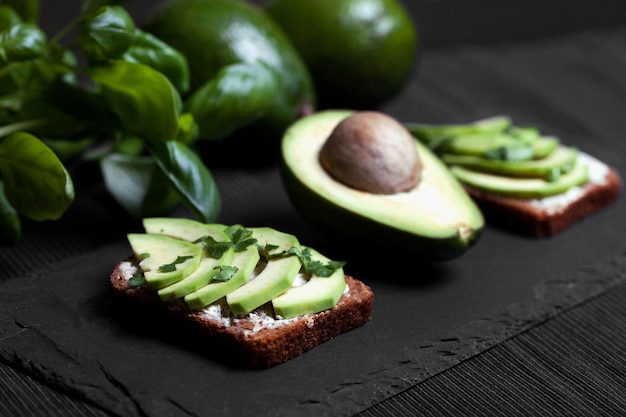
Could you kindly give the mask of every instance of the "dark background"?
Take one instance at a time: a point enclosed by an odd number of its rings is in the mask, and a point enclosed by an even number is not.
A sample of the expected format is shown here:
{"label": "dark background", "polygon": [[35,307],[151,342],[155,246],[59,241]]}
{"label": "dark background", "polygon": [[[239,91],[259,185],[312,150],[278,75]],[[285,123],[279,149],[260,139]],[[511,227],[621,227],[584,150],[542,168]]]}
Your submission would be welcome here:
{"label": "dark background", "polygon": [[[182,342],[157,331],[139,332],[111,311],[105,282],[114,263],[129,253],[123,234],[137,225],[120,218],[97,187],[77,190],[78,199],[62,222],[26,225],[24,239],[14,246],[0,247],[0,385],[0,415],[22,412],[28,415],[239,415],[351,415],[408,388],[434,379],[520,334],[624,282],[625,200],[550,239],[531,239],[489,225],[478,244],[459,260],[432,266],[404,258],[380,259],[372,252],[349,259],[345,270],[369,284],[377,295],[372,322],[273,369],[259,373],[233,369]],[[417,68],[403,90],[380,109],[404,121],[461,122],[506,113],[519,123],[532,123],[616,167],[623,177],[626,173],[625,111],[626,107],[626,4],[618,1],[509,1],[403,1],[420,28],[423,48]],[[298,234],[303,243],[330,250],[329,243],[298,216],[285,195],[276,166],[255,170],[238,167],[213,171],[223,197],[222,223],[265,224]],[[42,21],[52,34],[70,20],[78,1],[43,1]],[[154,3],[136,0],[128,3],[139,23]],[[541,413],[544,398],[537,392],[520,408]],[[521,392],[528,388],[512,377],[507,383]],[[460,393],[450,390],[450,403]],[[484,365],[497,368],[497,360]]]}

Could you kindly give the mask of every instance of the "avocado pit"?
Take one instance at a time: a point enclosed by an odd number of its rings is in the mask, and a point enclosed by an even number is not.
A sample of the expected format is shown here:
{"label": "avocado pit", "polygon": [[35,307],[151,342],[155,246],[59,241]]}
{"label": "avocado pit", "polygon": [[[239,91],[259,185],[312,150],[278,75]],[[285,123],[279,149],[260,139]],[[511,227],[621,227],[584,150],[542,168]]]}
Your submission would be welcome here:
{"label": "avocado pit", "polygon": [[347,186],[374,194],[394,194],[411,190],[417,186],[421,177],[422,165],[415,147],[414,139],[405,127],[394,119],[380,112],[363,111],[355,113],[341,121],[333,130],[320,150],[319,159],[321,165],[330,176]]}

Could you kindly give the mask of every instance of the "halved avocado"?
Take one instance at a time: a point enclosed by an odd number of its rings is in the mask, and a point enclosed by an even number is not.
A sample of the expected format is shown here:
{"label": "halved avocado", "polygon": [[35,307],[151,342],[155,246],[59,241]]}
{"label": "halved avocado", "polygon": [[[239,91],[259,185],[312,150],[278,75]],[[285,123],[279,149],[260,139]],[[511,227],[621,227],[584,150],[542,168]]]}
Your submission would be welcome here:
{"label": "halved avocado", "polygon": [[456,179],[439,159],[419,141],[415,140],[415,150],[419,155],[423,168],[421,180],[416,187],[406,192],[383,195],[356,190],[333,179],[320,164],[318,156],[321,148],[336,125],[355,112],[349,111],[329,110],[316,113],[299,120],[287,129],[282,142],[282,173],[285,187],[294,206],[304,218],[348,249],[357,246],[363,252],[388,248],[396,252],[410,252],[415,256],[432,261],[445,261],[461,256],[478,238],[484,226],[484,220],[480,211]]}

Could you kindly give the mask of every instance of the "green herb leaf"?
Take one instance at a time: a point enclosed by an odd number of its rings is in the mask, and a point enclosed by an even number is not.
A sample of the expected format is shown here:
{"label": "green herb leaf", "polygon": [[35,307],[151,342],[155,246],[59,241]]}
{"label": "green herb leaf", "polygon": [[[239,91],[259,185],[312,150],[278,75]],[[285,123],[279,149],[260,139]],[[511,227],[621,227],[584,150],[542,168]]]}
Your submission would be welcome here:
{"label": "green herb leaf", "polygon": [[206,167],[200,157],[186,145],[180,142],[170,141],[162,143],[154,143],[149,146],[152,155],[166,177],[179,193],[187,207],[191,209],[202,222],[213,223],[219,214],[221,207],[221,201],[218,188],[210,172]]}
{"label": "green herb leaf", "polygon": [[116,153],[106,155],[100,159],[100,167],[106,188],[116,201],[131,215],[136,218],[148,217],[171,210],[181,199],[177,191],[168,181],[152,157],[139,155],[128,155]]}
{"label": "green herb leaf", "polygon": [[181,94],[188,92],[190,87],[190,79],[189,68],[186,57],[181,53],[156,37],[137,28],[135,32],[134,42],[121,58],[126,61],[139,63],[147,65],[155,69],[165,75]]}
{"label": "green herb leaf", "polygon": [[16,10],[13,8],[4,4],[0,4],[0,31],[4,31],[15,25],[19,24],[23,22],[23,20]]}
{"label": "green herb leaf", "polygon": [[264,63],[235,64],[224,67],[214,78],[196,90],[185,102],[185,111],[192,113],[199,127],[199,136],[205,139],[218,140],[226,137],[236,130],[251,123],[263,116],[280,97],[281,90],[275,72]]}
{"label": "green herb leaf", "polygon": [[163,142],[175,139],[178,131],[178,120],[180,112],[181,99],[174,87],[163,74],[145,65],[123,61],[114,61],[109,64],[92,68],[87,71],[88,75],[97,83],[106,102],[111,111],[119,118],[123,127],[129,132],[145,139],[150,142]]}
{"label": "green herb leaf", "polygon": [[171,272],[176,271],[177,267],[176,266],[183,263],[188,260],[192,258],[192,256],[178,256],[175,261],[169,264],[165,264],[158,267],[159,272]]}
{"label": "green herb leaf", "polygon": [[328,277],[334,273],[337,270],[343,267],[347,263],[344,261],[330,261],[325,264],[319,261],[313,261],[304,266],[305,270],[309,273],[321,277]]}
{"label": "green herb leaf", "polygon": [[221,258],[226,251],[231,248],[233,242],[223,241],[218,241],[211,236],[206,236],[201,237],[193,243],[202,243],[204,248],[210,256],[217,259]]}
{"label": "green herb leaf", "polygon": [[519,145],[506,146],[490,149],[485,152],[485,157],[489,159],[495,160],[510,161],[522,161],[531,159],[534,155],[534,149],[530,146],[526,146],[521,144]]}
{"label": "green herb leaf", "polygon": [[113,58],[118,58],[127,51],[133,42],[135,34],[135,26],[131,17],[122,6],[103,6],[88,12],[83,19],[79,28],[77,39],[79,45],[87,57],[92,60],[98,61],[102,61]]}
{"label": "green herb leaf", "polygon": [[220,271],[212,277],[212,281],[226,282],[230,280],[235,274],[238,270],[237,267],[225,265],[221,265],[214,268]]}
{"label": "green herb leaf", "polygon": [[150,257],[150,254],[148,253],[141,253],[139,256],[141,260],[146,259]]}
{"label": "green herb leaf", "polygon": [[16,62],[34,59],[40,57],[45,53],[47,44],[45,33],[34,24],[24,23],[14,25],[4,31],[0,32],[0,57],[3,62]]}
{"label": "green herb leaf", "polygon": [[278,253],[274,254],[270,253],[274,251],[280,246],[267,243],[266,244],[266,245],[260,249],[266,259],[270,259],[279,257],[284,256],[282,251]]}
{"label": "green herb leaf", "polygon": [[9,6],[17,12],[20,16],[23,21],[30,23],[36,23],[38,20],[40,5],[39,0],[2,0],[2,4]]}
{"label": "green herb leaf", "polygon": [[253,237],[253,234],[251,230],[245,228],[240,225],[234,225],[227,228],[226,231],[230,238],[233,243],[233,248],[235,252],[241,252],[247,249],[249,246],[257,243],[257,239]]}
{"label": "green herb leaf", "polygon": [[312,256],[310,248],[306,247],[301,248],[291,247],[288,249],[281,252],[273,253],[269,253],[275,250],[277,246],[267,244],[265,248],[265,253],[267,260],[271,259],[282,258],[292,256],[297,256],[305,272],[321,277],[328,277],[338,269],[343,267],[346,262],[342,261],[330,261],[324,264],[323,262],[316,260],[312,260]]}
{"label": "green herb leaf", "polygon": [[135,273],[128,281],[130,287],[137,287],[142,286],[146,283],[145,278],[142,274],[138,273]]}
{"label": "green herb leaf", "polygon": [[19,132],[0,140],[0,175],[4,183],[6,198],[18,213],[36,221],[53,220],[60,218],[70,206],[74,199],[74,190],[73,183],[69,174],[62,163],[50,148],[37,138],[27,133]]}
{"label": "green herb leaf", "polygon": [[214,258],[221,258],[226,251],[231,248],[236,252],[240,252],[244,250],[249,246],[256,243],[256,239],[251,237],[252,233],[250,230],[246,229],[239,225],[234,225],[229,227],[225,230],[226,234],[230,237],[231,241],[218,241],[211,236],[204,236],[194,242],[195,243],[201,243],[210,256]]}

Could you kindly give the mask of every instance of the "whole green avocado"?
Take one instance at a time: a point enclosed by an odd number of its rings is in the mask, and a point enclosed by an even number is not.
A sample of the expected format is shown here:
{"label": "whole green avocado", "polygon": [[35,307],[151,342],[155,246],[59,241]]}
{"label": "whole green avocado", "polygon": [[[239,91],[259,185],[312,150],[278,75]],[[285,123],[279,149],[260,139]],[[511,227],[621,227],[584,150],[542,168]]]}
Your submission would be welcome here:
{"label": "whole green avocado", "polygon": [[290,41],[278,26],[258,6],[239,0],[169,0],[157,8],[146,21],[143,28],[179,51],[187,58],[190,70],[191,93],[184,100],[200,126],[200,137],[206,139],[219,140],[236,136],[246,136],[255,142],[264,142],[265,137],[271,135],[278,140],[286,127],[301,116],[311,113],[316,105],[313,85],[307,68]]}

